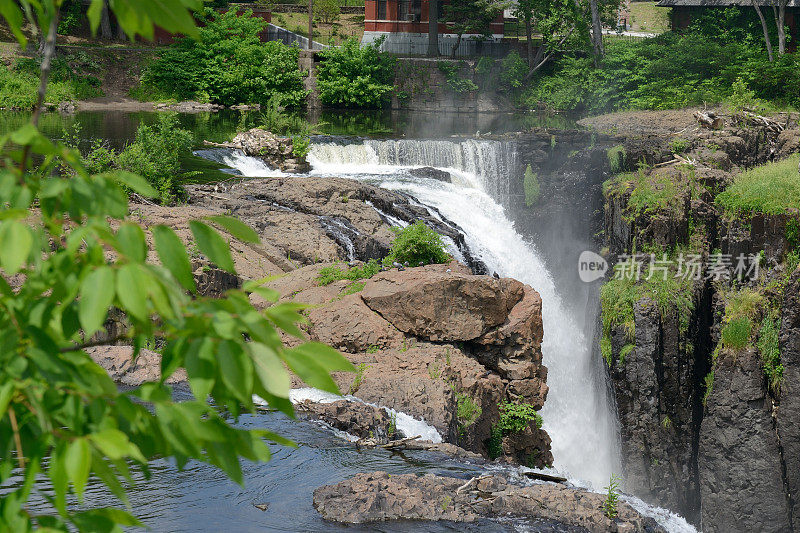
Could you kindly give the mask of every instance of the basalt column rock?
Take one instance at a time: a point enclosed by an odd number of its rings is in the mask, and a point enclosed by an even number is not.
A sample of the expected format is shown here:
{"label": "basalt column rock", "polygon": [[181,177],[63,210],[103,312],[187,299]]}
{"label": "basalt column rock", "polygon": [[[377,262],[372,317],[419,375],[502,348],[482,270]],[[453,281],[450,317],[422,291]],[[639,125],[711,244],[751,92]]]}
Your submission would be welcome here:
{"label": "basalt column rock", "polygon": [[790,280],[785,292],[779,341],[782,363],[784,367],[784,377],[780,394],[780,406],[777,413],[778,433],[782,447],[787,487],[790,498],[792,524],[796,530],[800,525],[800,269],[796,269]]}
{"label": "basalt column rock", "polygon": [[702,530],[706,533],[747,533],[757,531],[763,533],[792,531],[787,500],[784,490],[780,443],[775,430],[772,401],[767,393],[759,354],[751,347],[736,354],[724,353],[720,355],[715,366],[713,388],[708,398],[700,434],[698,458],[702,504]]}

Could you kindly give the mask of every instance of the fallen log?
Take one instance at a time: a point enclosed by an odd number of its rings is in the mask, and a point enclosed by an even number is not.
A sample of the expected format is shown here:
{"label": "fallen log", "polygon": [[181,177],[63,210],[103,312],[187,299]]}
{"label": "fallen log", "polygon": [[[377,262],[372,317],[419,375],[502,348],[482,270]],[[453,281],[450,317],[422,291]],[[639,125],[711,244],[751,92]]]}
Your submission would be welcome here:
{"label": "fallen log", "polygon": [[694,114],[695,118],[702,128],[703,127],[715,130],[720,129],[723,125],[723,120],[719,117],[713,112],[708,112],[696,111]]}

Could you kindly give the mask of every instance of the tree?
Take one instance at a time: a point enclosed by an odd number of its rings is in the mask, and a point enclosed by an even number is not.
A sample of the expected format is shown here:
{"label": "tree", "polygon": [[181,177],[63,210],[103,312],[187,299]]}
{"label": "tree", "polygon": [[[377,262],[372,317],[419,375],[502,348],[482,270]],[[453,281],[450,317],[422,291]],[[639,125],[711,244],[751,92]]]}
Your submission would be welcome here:
{"label": "tree", "polygon": [[316,15],[319,16],[324,24],[328,24],[333,22],[338,19],[341,12],[339,4],[339,0],[315,0],[316,11]]}
{"label": "tree", "polygon": [[[249,295],[254,293],[274,302],[278,295],[253,281],[217,300],[198,296],[186,249],[173,231],[164,225],[150,228],[160,265],[147,262],[148,246],[143,228],[128,220],[128,190],[147,197],[157,193],[142,177],[122,171],[90,175],[78,152],[39,133],[38,125],[54,52],[60,0],[0,2],[0,12],[23,47],[27,44],[21,29],[26,9],[46,37],[37,105],[28,124],[0,139],[3,155],[0,172],[0,462],[0,530],[22,532],[38,528],[54,531],[110,531],[142,524],[127,511],[112,508],[94,509],[66,504],[71,494],[81,501],[90,475],[104,484],[123,502],[127,502],[121,479],[132,480],[132,469],[149,477],[148,460],[158,457],[173,458],[180,469],[191,459],[217,466],[236,482],[243,482],[239,458],[268,461],[270,452],[265,439],[291,444],[268,431],[235,429],[219,412],[224,409],[236,418],[242,411],[254,411],[253,394],[261,396],[275,409],[294,415],[288,396],[290,381],[285,364],[309,385],[336,392],[330,371],[353,369],[351,364],[331,348],[305,341],[290,350],[281,343],[278,330],[302,338],[298,304],[276,304],[261,313],[250,305]],[[137,354],[146,341],[156,338],[163,342],[162,379],[122,392],[84,350],[90,346],[117,341],[131,342]],[[167,30],[198,37],[191,10],[201,7],[196,0],[137,0],[135,4],[116,1],[111,8],[128,36],[153,37],[153,20]],[[219,216],[189,223],[196,246],[220,269],[235,272],[229,245],[212,225],[241,241],[257,242],[256,232],[234,218]],[[186,369],[194,400],[176,404],[164,380],[181,367]],[[44,495],[56,512],[51,515],[33,515],[25,504],[41,478],[47,478],[52,490]],[[126,316],[123,331],[109,340],[103,326],[113,306]],[[98,30],[104,0],[93,0],[88,13],[93,31]]]}
{"label": "tree", "polygon": [[[589,32],[583,30],[588,28],[584,11],[577,0],[522,0],[518,3],[517,16],[525,22],[528,45],[528,57],[529,71],[525,79],[529,79],[551,59],[564,45],[568,41],[582,40]],[[535,54],[532,39],[533,30],[541,35],[541,43]],[[579,42],[580,46],[585,45]]]}
{"label": "tree", "polygon": [[487,38],[491,36],[491,23],[502,11],[504,5],[497,0],[451,0],[444,5],[444,15],[443,20],[448,23],[457,37],[451,51],[451,57],[454,57],[465,33],[473,33]]}
{"label": "tree", "polygon": [[785,17],[788,0],[776,0],[776,4],[773,4],[774,15],[776,20],[778,36],[778,51],[779,55],[784,55],[786,51]]}
{"label": "tree", "polygon": [[594,58],[594,64],[597,69],[604,54],[602,30],[602,24],[598,4],[598,0],[589,0],[592,26],[592,38]]}
{"label": "tree", "polygon": [[757,14],[761,24],[764,36],[769,59],[770,63],[774,61],[773,49],[768,27],[764,16],[756,0],[751,0],[754,8]]}

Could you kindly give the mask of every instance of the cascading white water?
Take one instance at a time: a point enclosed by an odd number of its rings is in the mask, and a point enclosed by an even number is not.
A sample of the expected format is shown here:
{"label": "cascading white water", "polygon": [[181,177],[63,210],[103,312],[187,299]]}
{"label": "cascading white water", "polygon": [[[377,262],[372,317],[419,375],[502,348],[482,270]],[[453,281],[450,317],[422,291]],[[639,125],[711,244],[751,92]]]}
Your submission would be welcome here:
{"label": "cascading white water", "polygon": [[[545,335],[542,347],[550,391],[542,413],[545,429],[551,437],[556,468],[579,485],[599,489],[608,483],[611,474],[620,472],[616,417],[609,401],[605,375],[597,371],[598,365],[593,364],[592,332],[583,330],[581,324],[593,325],[578,318],[586,312],[581,304],[562,301],[553,279],[536,247],[517,232],[503,209],[489,193],[501,198],[508,192],[508,180],[504,174],[516,166],[515,155],[502,143],[491,141],[369,141],[360,144],[340,145],[332,143],[313,145],[309,158],[315,176],[340,176],[366,181],[388,189],[406,192],[425,205],[436,209],[463,229],[466,241],[473,255],[502,276],[512,277],[531,285],[540,293],[543,301],[543,322]],[[625,497],[643,513],[653,517],[670,531],[695,531],[683,519],[665,510],[649,506],[637,499]],[[406,172],[409,167],[432,166],[452,172],[453,184],[412,176]]]}
{"label": "cascading white water", "polygon": [[[467,243],[475,255],[500,275],[516,278],[534,287],[543,298],[544,343],[542,347],[550,391],[542,413],[545,428],[551,436],[555,466],[570,476],[587,481],[597,488],[606,484],[613,472],[619,472],[616,419],[611,409],[604,376],[599,374],[593,360],[591,331],[583,331],[577,317],[584,309],[571,309],[558,295],[554,281],[536,247],[517,232],[502,208],[491,196],[507,192],[509,180],[502,172],[509,172],[516,164],[516,156],[503,142],[470,140],[459,141],[367,141],[362,145],[337,146],[330,143],[312,148],[311,160],[316,172],[342,174],[357,178],[367,176],[377,166],[382,170],[368,178],[386,188],[406,191],[427,206],[433,207],[464,230]],[[459,184],[449,184],[427,179],[414,178],[401,171],[408,166],[432,166],[454,170],[472,177]]]}

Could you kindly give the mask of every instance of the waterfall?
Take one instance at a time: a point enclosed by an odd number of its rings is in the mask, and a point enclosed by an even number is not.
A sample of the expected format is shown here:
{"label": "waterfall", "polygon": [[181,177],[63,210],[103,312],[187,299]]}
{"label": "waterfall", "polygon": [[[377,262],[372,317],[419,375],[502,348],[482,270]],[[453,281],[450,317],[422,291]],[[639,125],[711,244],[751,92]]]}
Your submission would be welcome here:
{"label": "waterfall", "polygon": [[383,174],[395,172],[398,168],[421,167],[434,167],[449,171],[463,185],[480,188],[495,197],[507,197],[509,191],[507,179],[497,179],[514,173],[518,166],[518,157],[512,145],[505,142],[470,139],[436,140],[366,140],[361,144],[338,145],[334,143],[314,144],[308,159],[316,171],[340,173],[362,173],[367,169]]}
{"label": "waterfall", "polygon": [[[544,335],[542,347],[550,391],[542,413],[545,430],[551,435],[555,467],[569,477],[582,480],[597,488],[607,484],[612,473],[619,473],[616,419],[611,406],[605,377],[593,360],[592,332],[582,330],[584,306],[563,301],[558,292],[553,278],[535,245],[519,234],[496,198],[502,199],[509,191],[509,177],[518,167],[518,158],[511,143],[470,139],[448,140],[367,140],[360,144],[343,145],[331,143],[313,145],[309,158],[314,170],[311,174],[321,176],[341,176],[365,181],[388,189],[406,192],[427,206],[435,209],[464,230],[466,241],[473,254],[501,276],[515,278],[535,288],[542,296]],[[415,177],[406,172],[409,167],[432,166],[452,172],[453,183]]]}

